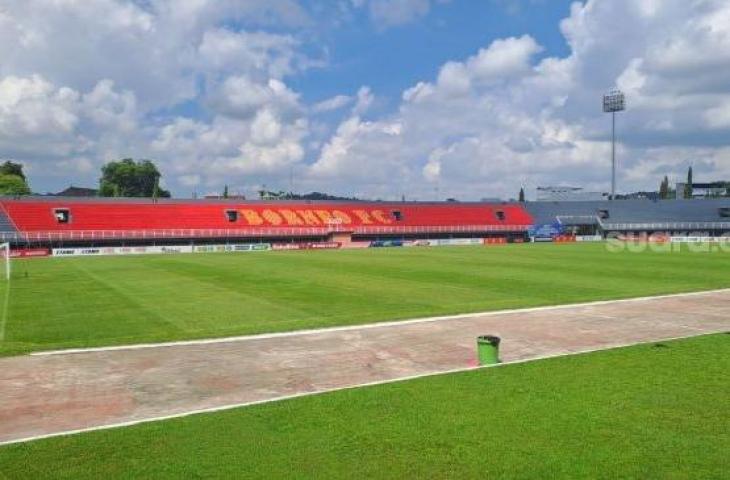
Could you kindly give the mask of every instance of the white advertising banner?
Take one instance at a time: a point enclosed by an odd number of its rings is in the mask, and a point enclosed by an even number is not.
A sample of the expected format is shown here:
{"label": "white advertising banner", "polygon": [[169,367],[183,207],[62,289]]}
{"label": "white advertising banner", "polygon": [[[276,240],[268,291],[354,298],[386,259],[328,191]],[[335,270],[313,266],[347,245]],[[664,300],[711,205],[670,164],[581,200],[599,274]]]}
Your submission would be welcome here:
{"label": "white advertising banner", "polygon": [[192,253],[194,248],[190,245],[183,245],[181,246],[141,246],[119,247],[94,247],[72,248],[55,248],[51,251],[53,256],[93,256],[116,255],[160,254],[177,253]]}
{"label": "white advertising banner", "polygon": [[192,253],[225,252],[245,252],[264,251],[271,250],[271,244],[265,243],[259,243],[255,244],[201,245],[145,246],[107,247],[60,248],[56,248],[52,250],[52,256],[94,256],[117,255],[163,254]]}
{"label": "white advertising banner", "polygon": [[436,240],[437,245],[446,246],[455,245],[453,246],[464,245],[479,245],[483,243],[483,240],[480,238],[454,238],[450,239],[442,239]]}
{"label": "white advertising banner", "polygon": [[424,239],[403,241],[403,246],[411,247],[426,246],[454,246],[475,245],[479,245],[483,244],[483,238],[456,238],[454,239]]}
{"label": "white advertising banner", "polygon": [[579,242],[599,242],[603,240],[603,237],[600,235],[577,235],[576,237],[576,241]]}
{"label": "white advertising banner", "polygon": [[195,253],[228,252],[245,252],[264,251],[271,250],[271,244],[267,243],[259,243],[255,244],[227,244],[205,245],[198,245],[194,247]]}
{"label": "white advertising banner", "polygon": [[724,236],[717,237],[697,236],[671,236],[671,242],[674,243],[730,243],[730,237]]}

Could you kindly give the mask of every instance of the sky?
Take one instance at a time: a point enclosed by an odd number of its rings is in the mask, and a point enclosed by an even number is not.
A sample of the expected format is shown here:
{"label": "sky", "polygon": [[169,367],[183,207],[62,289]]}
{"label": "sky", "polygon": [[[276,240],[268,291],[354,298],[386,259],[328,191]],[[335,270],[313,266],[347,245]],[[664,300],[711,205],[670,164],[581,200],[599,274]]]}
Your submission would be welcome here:
{"label": "sky", "polygon": [[601,95],[616,86],[626,93],[627,110],[617,115],[618,191],[656,190],[665,174],[673,182],[682,181],[690,164],[696,181],[730,180],[730,2],[719,0],[343,0],[0,0],[0,159],[22,162],[35,193],[58,191],[70,185],[96,187],[102,164],[119,158],[153,159],[163,173],[163,185],[178,197],[219,193],[224,189],[252,197],[259,188],[302,192],[317,191],[364,198],[416,200],[514,198],[521,187],[534,199],[536,186],[567,185],[603,192],[610,190],[610,118],[601,111]]}

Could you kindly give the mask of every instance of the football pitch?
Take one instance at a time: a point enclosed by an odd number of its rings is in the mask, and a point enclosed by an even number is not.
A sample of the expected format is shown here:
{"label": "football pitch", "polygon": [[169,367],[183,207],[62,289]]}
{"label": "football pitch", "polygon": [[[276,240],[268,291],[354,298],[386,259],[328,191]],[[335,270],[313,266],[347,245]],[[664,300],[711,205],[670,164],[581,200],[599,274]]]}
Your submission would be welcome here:
{"label": "football pitch", "polygon": [[634,297],[730,287],[730,254],[722,252],[609,252],[604,244],[538,245],[490,247],[457,247],[291,252],[234,253],[14,260],[12,280],[0,283],[0,299],[4,304],[0,325],[0,354],[7,355],[43,350],[208,338],[359,324],[429,316]]}

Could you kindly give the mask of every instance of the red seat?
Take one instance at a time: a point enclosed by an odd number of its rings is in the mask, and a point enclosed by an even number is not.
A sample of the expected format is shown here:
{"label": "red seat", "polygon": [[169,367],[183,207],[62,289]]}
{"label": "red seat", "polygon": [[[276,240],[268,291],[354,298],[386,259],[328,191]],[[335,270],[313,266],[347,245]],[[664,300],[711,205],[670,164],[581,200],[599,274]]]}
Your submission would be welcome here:
{"label": "red seat", "polygon": [[[168,201],[153,203],[148,200],[134,201],[87,201],[55,199],[3,200],[2,205],[19,232],[97,231],[102,230],[126,231],[184,229],[280,229],[284,231],[294,228],[339,228],[361,233],[372,231],[417,231],[438,228],[442,231],[452,228],[456,230],[467,228],[489,230],[524,231],[534,220],[521,205],[477,204],[432,204],[363,202],[335,203],[273,202],[211,203],[207,201]],[[60,223],[55,215],[58,209],[68,209],[69,223]],[[236,210],[239,219],[231,223],[226,214],[226,210]]]}

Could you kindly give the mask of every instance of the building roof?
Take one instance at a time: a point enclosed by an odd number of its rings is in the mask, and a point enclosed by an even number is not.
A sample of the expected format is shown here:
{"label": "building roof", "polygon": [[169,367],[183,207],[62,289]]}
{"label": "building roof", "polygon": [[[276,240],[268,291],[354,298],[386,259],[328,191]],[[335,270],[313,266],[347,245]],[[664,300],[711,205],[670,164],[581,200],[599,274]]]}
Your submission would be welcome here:
{"label": "building roof", "polygon": [[89,188],[81,187],[77,187],[72,185],[60,192],[53,194],[54,196],[73,197],[95,197],[98,193],[98,189]]}

